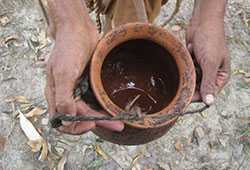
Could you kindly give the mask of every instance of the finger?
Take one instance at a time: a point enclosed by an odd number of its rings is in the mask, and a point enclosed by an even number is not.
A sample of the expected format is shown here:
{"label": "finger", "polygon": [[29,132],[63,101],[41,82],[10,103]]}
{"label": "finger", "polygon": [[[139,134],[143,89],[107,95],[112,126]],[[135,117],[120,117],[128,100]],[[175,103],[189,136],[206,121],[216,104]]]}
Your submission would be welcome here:
{"label": "finger", "polygon": [[45,96],[48,104],[48,112],[50,117],[52,117],[56,112],[55,98],[54,87],[54,81],[53,77],[51,73],[51,69],[48,65],[47,67],[46,82],[45,92]]}
{"label": "finger", "polygon": [[217,63],[216,62],[212,62],[208,57],[203,57],[202,59],[197,62],[200,64],[202,71],[202,79],[200,91],[203,102],[204,102],[208,105],[212,105],[214,103],[215,99],[216,92],[217,88],[216,86],[216,82],[218,67],[219,67]]}
{"label": "finger", "polygon": [[[56,111],[59,113],[69,114],[72,115],[76,115],[76,104],[74,100],[73,92],[74,88],[74,81],[70,78],[66,78],[66,75],[63,74],[63,69],[59,69],[59,71],[53,73],[55,81],[55,95]],[[64,121],[62,122],[64,126],[69,126],[73,123],[71,122],[64,122]]]}
{"label": "finger", "polygon": [[193,94],[192,102],[200,102],[201,100],[202,99],[199,91],[195,91],[194,96]]}
{"label": "finger", "polygon": [[187,47],[189,43],[190,45],[190,43],[193,38],[193,32],[194,32],[191,26],[188,26],[186,29],[186,34],[185,39],[186,45]]}
{"label": "finger", "polygon": [[79,135],[87,132],[90,131],[90,130],[95,128],[95,122],[85,122],[81,121],[83,122],[75,122],[73,123],[69,126],[62,126],[58,128],[59,131],[65,133],[73,135]]}
{"label": "finger", "polygon": [[[100,126],[113,131],[122,131],[124,128],[124,123],[120,121],[96,121],[96,125],[99,126]],[[77,104],[77,109],[79,113],[84,114],[98,116],[102,116],[106,114],[107,113],[102,112],[102,113],[96,111],[92,109],[88,106],[83,101],[79,101]]]}
{"label": "finger", "polygon": [[[58,130],[61,132],[76,135],[82,134],[87,132],[94,128],[95,128],[96,124],[94,121],[80,121],[78,122],[64,122],[63,126],[61,126]],[[80,101],[79,98],[77,98],[75,99],[76,105],[77,114],[81,115],[82,114],[88,114],[88,109],[86,109],[85,105],[81,105],[86,103]],[[70,123],[72,124],[69,124]]]}
{"label": "finger", "polygon": [[227,82],[228,80],[228,76],[229,78],[228,73],[226,73],[223,71],[219,70],[217,74],[216,85],[218,88],[217,89],[219,93],[223,88]]}
{"label": "finger", "polygon": [[57,112],[62,113],[74,115],[76,115],[76,109],[75,102],[73,96],[73,92],[66,92],[67,87],[63,88],[62,89],[62,85],[59,86],[61,87],[56,86],[55,92],[56,106]]}
{"label": "finger", "polygon": [[[67,114],[76,115],[76,108],[75,104],[76,105],[74,101],[73,96],[70,96],[64,95],[61,93],[63,92],[57,89],[56,92],[56,98],[55,102],[56,106],[56,110],[58,113],[62,113]],[[72,122],[68,122],[64,121],[61,123],[65,126],[69,126],[73,123]]]}
{"label": "finger", "polygon": [[121,121],[97,121],[96,124],[98,126],[103,127],[109,130],[114,131],[120,132],[123,131],[124,127],[124,123]]}
{"label": "finger", "polygon": [[193,52],[193,48],[192,43],[188,43],[187,46],[187,48],[190,54],[194,53]]}
{"label": "finger", "polygon": [[218,92],[222,90],[222,89],[228,81],[230,77],[231,69],[231,65],[229,56],[226,56],[221,67],[220,68],[217,74],[217,77],[216,84],[218,87]]}

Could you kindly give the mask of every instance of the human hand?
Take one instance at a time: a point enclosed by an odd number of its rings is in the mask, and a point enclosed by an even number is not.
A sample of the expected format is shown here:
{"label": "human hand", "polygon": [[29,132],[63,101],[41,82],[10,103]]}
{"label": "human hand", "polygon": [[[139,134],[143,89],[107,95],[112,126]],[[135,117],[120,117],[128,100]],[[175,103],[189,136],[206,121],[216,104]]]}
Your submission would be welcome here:
{"label": "human hand", "polygon": [[202,75],[201,80],[197,85],[195,94],[192,101],[198,101],[202,100],[204,102],[208,105],[210,105],[214,103],[216,95],[219,93],[228,81],[230,76],[230,61],[229,52],[225,40],[224,26],[223,21],[219,22],[210,22],[205,24],[201,24],[197,25],[192,23],[188,26],[186,34],[186,44],[188,49],[193,56],[194,61],[200,66]]}
{"label": "human hand", "polygon": [[[88,14],[88,10],[84,2],[81,0],[68,1],[68,0],[63,1],[59,0],[48,0],[49,30],[49,35],[55,39],[55,45],[52,51],[49,59],[47,63],[47,81],[45,93],[48,104],[48,111],[51,118],[56,112],[74,115],[79,115],[83,114],[88,115],[100,115],[106,113],[101,113],[94,110],[89,107],[83,102],[73,97],[74,90],[86,66],[89,61],[98,41],[98,33],[95,25],[91,20]],[[121,122],[97,121],[87,121],[83,122],[63,122],[63,125],[58,130],[65,133],[74,134],[81,134],[95,128],[95,126],[101,126],[111,130],[120,131],[124,128],[124,124]]]}

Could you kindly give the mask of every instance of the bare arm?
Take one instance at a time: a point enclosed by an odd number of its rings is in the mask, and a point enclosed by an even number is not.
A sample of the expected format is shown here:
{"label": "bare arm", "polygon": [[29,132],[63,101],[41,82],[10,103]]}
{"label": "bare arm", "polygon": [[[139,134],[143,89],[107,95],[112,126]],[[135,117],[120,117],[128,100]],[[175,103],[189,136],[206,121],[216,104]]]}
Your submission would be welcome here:
{"label": "bare arm", "polygon": [[187,30],[186,39],[187,46],[190,51],[194,56],[200,66],[202,70],[202,80],[200,85],[197,85],[197,91],[195,95],[194,100],[202,100],[209,105],[214,103],[215,97],[228,81],[230,73],[230,61],[229,54],[226,43],[225,39],[224,22],[224,18],[227,0],[195,0],[195,4],[194,8],[193,15]]}

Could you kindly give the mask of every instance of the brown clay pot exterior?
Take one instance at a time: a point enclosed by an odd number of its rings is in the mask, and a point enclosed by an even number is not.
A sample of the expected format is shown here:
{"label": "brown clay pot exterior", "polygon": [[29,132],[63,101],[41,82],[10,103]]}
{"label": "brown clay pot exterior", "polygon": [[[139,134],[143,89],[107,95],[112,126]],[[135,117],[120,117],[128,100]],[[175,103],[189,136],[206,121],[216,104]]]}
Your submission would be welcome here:
{"label": "brown clay pot exterior", "polygon": [[123,110],[113,103],[108,96],[103,87],[101,77],[101,69],[105,58],[112,49],[120,44],[129,40],[138,39],[145,39],[150,40],[164,47],[172,56],[177,65],[179,73],[179,86],[176,95],[169,105],[160,111],[160,112],[148,115],[148,116],[154,123],[145,126],[143,122],[125,122],[125,129],[121,132],[114,132],[101,128],[96,128],[93,132],[103,139],[117,144],[132,145],[145,144],[162,136],[173,126],[177,119],[168,120],[160,119],[159,116],[167,114],[183,112],[190,102],[194,93],[196,79],[194,66],[190,54],[181,42],[170,33],[163,29],[146,23],[130,23],[116,28],[104,36],[98,44],[90,65],[90,79],[92,88],[97,99],[103,108],[110,114],[114,116],[115,115],[123,112]]}

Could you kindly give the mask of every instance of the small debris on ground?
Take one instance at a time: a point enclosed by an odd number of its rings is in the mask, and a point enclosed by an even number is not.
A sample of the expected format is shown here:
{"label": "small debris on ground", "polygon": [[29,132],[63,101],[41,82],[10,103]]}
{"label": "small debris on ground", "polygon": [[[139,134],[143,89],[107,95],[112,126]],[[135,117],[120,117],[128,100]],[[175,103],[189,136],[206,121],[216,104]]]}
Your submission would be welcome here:
{"label": "small debris on ground", "polygon": [[182,151],[184,146],[183,145],[180,139],[177,139],[174,146],[175,148],[178,152]]}
{"label": "small debris on ground", "polygon": [[6,138],[0,135],[0,154],[3,150],[4,151],[6,140]]}
{"label": "small debris on ground", "polygon": [[0,17],[0,22],[1,26],[6,26],[10,21],[9,17],[5,15],[1,16]]}

